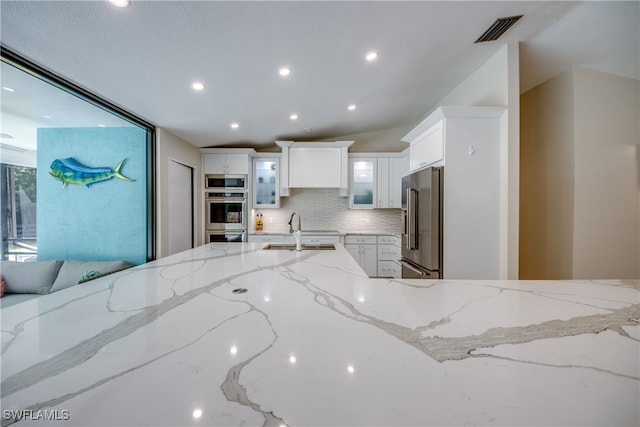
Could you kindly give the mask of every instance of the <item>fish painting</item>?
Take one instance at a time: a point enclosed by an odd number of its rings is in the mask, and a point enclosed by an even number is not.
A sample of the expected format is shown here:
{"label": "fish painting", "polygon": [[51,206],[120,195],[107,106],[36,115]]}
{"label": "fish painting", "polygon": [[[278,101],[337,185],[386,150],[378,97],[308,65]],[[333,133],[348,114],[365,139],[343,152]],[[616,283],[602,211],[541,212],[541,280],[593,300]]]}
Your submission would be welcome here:
{"label": "fish painting", "polygon": [[89,188],[93,184],[109,180],[115,177],[127,181],[135,181],[121,174],[121,170],[128,159],[121,160],[114,169],[107,167],[88,167],[80,163],[73,158],[68,158],[64,159],[56,159],[51,163],[49,174],[61,182],[64,189],[69,184],[73,184],[84,185]]}

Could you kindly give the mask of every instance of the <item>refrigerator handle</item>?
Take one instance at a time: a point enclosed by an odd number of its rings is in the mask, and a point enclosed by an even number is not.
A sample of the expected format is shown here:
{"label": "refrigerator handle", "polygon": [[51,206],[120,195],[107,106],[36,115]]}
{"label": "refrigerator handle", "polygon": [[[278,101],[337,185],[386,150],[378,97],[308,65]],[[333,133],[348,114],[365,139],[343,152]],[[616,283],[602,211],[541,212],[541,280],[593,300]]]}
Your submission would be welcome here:
{"label": "refrigerator handle", "polygon": [[407,191],[407,236],[407,249],[412,250],[417,249],[417,240],[418,236],[417,229],[417,190],[414,188],[409,188],[405,191]]}

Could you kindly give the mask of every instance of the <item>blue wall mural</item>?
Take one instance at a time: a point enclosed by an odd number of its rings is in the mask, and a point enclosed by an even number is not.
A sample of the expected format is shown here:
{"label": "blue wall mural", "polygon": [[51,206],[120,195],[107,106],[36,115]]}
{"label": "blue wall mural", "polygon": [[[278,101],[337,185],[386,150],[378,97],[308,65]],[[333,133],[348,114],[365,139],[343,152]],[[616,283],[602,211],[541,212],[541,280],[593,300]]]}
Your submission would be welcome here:
{"label": "blue wall mural", "polygon": [[[137,264],[147,262],[147,153],[146,132],[143,128],[38,128],[37,164],[37,198],[38,260],[59,259],[94,260],[100,261],[124,259]],[[116,170],[119,174],[129,180],[115,176]]]}

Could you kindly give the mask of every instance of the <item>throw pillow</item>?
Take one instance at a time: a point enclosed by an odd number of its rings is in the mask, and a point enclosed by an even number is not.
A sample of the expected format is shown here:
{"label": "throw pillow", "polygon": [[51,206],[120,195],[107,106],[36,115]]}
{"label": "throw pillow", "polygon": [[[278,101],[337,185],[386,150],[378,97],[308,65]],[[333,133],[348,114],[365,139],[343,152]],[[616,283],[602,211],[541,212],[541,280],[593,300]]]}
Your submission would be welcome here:
{"label": "throw pillow", "polygon": [[30,294],[48,294],[63,262],[54,260],[48,261],[24,262],[6,261],[4,260],[0,262],[0,269],[5,280],[6,285],[5,290],[7,294],[11,293]]}
{"label": "throw pillow", "polygon": [[[51,292],[55,292],[88,280],[128,268],[133,266],[133,264],[123,260],[115,261],[88,261],[66,260],[62,266],[58,275],[51,288]],[[97,276],[86,279],[85,274],[89,272],[98,272]]]}

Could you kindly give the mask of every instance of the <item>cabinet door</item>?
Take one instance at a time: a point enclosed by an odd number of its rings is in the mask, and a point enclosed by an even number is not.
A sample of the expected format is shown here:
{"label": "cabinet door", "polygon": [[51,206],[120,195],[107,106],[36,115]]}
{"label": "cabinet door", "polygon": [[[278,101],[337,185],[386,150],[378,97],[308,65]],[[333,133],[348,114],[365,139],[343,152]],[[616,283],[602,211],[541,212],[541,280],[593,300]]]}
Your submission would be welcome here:
{"label": "cabinet door", "polygon": [[345,248],[358,264],[362,267],[362,266],[360,258],[360,245],[355,245],[345,244],[344,246]]}
{"label": "cabinet door", "polygon": [[391,183],[390,178],[390,158],[378,158],[377,160],[376,181],[377,183],[376,190],[377,199],[376,208],[389,208],[389,192]]}
{"label": "cabinet door", "polygon": [[242,175],[248,175],[249,171],[249,159],[248,155],[244,154],[227,154],[226,157],[227,174]]}
{"label": "cabinet door", "polygon": [[254,188],[253,195],[254,208],[258,209],[273,208],[279,208],[279,158],[253,158],[254,183],[253,188]]}
{"label": "cabinet door", "polygon": [[221,174],[244,175],[248,175],[249,169],[249,158],[247,154],[203,154],[203,169],[205,174]]}
{"label": "cabinet door", "polygon": [[376,177],[377,159],[351,158],[350,161],[351,192],[350,197],[350,208],[370,209],[375,207],[376,203]]}
{"label": "cabinet door", "polygon": [[361,265],[366,274],[370,277],[377,277],[377,245],[361,245]]}
{"label": "cabinet door", "polygon": [[429,129],[423,134],[410,143],[410,168],[412,172],[423,168],[440,161],[444,159],[444,140],[443,121],[441,120]]}
{"label": "cabinet door", "polygon": [[226,155],[218,154],[203,154],[203,168],[204,174],[226,174],[227,166],[226,159]]}
{"label": "cabinet door", "polygon": [[402,157],[400,158],[389,158],[389,177],[388,203],[387,207],[392,208],[401,208],[402,203],[401,199],[402,193],[402,177],[409,174],[409,157]]}

